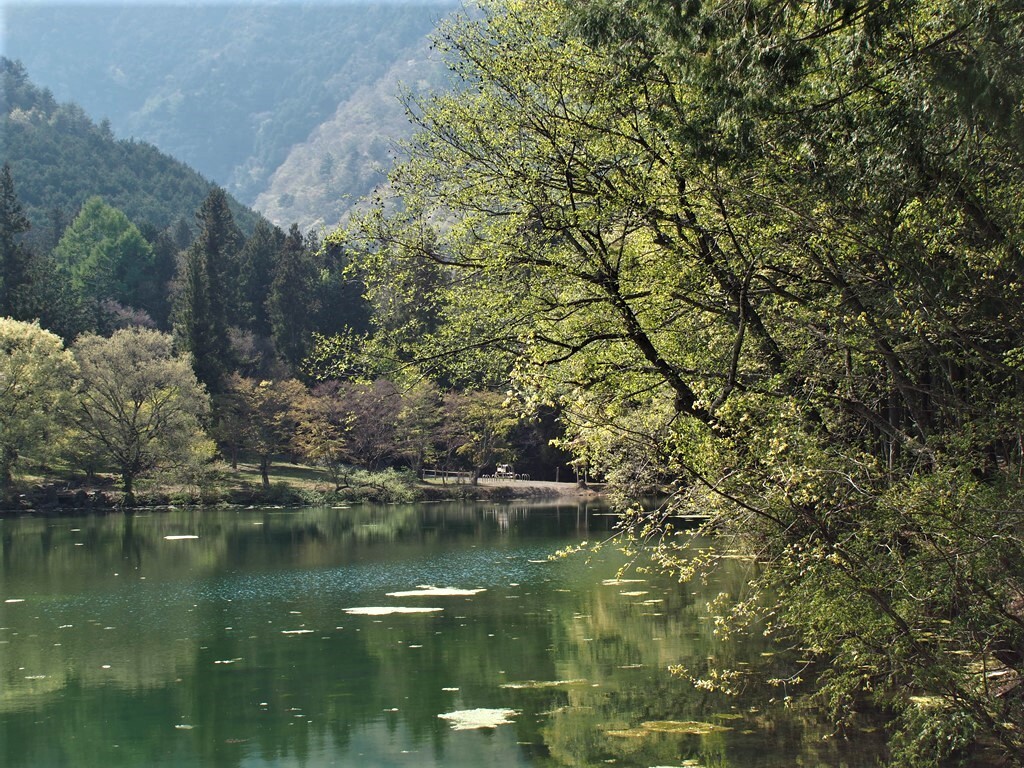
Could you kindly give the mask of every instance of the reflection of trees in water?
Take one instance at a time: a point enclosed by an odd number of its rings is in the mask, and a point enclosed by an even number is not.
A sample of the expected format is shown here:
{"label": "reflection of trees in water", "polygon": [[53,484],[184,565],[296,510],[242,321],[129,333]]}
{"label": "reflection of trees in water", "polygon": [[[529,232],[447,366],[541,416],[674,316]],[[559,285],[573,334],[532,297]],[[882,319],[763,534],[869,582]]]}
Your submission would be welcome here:
{"label": "reflection of trees in water", "polygon": [[[264,759],[309,758],[320,748],[342,750],[356,739],[384,750],[397,739],[442,757],[454,744],[451,729],[436,714],[465,708],[506,707],[523,712],[509,728],[526,752],[566,764],[595,764],[614,757],[622,764],[669,765],[688,755],[722,766],[735,754],[736,732],[720,743],[710,736],[658,734],[638,740],[608,735],[608,729],[626,729],[644,720],[709,719],[736,704],[669,677],[668,664],[698,664],[709,657],[732,666],[759,660],[764,640],[728,645],[712,634],[705,604],[721,591],[738,594],[746,578],[742,561],[708,586],[665,584],[641,573],[644,583],[609,583],[622,559],[609,549],[589,563],[583,556],[529,564],[523,557],[535,540],[550,552],[570,540],[594,507],[569,505],[541,514],[536,506],[439,505],[336,509],[177,511],[134,516],[4,521],[3,595],[52,596],[0,607],[0,624],[19,633],[2,632],[0,710],[14,739],[7,753],[39,756],[57,744],[86,745],[114,765],[145,764],[172,753],[213,766],[235,766],[257,753]],[[343,615],[355,598],[388,600],[383,580],[370,588],[350,583],[364,571],[392,581],[438,560],[449,568],[450,586],[477,586],[479,559],[458,559],[473,550],[483,552],[488,590],[470,598],[445,597],[441,614],[370,618]],[[811,724],[761,711],[751,727],[797,739]],[[502,688],[526,681],[566,684]],[[41,719],[61,725],[48,731],[33,724]],[[189,534],[199,539],[168,541],[163,537]],[[116,742],[135,751],[110,752]]]}

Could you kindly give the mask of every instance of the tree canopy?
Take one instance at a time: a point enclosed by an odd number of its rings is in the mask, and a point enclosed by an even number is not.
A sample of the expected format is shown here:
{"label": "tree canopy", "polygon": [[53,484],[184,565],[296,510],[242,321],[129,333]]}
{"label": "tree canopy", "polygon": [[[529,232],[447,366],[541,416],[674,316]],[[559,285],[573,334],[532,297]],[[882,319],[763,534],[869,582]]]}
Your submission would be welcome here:
{"label": "tree canopy", "polygon": [[81,372],[82,383],[75,422],[101,459],[112,464],[120,475],[127,504],[132,504],[135,480],[146,472],[194,466],[212,457],[213,446],[204,433],[202,423],[209,411],[209,398],[193,373],[189,358],[173,354],[170,335],[147,329],[131,328],[118,331],[108,338],[87,334],[76,341],[73,350]]}
{"label": "tree canopy", "polygon": [[8,502],[13,489],[12,474],[18,461],[29,453],[40,459],[53,455],[67,415],[67,407],[76,385],[77,367],[73,358],[56,335],[42,329],[36,324],[0,317],[0,501]]}
{"label": "tree canopy", "polygon": [[[432,339],[464,353],[468,327],[477,346],[515,355],[515,387],[525,403],[557,405],[577,460],[608,474],[627,495],[654,484],[668,489],[671,503],[659,514],[711,514],[715,529],[736,531],[765,564],[756,592],[764,618],[832,661],[818,688],[839,718],[866,695],[898,714],[897,756],[909,763],[943,756],[985,738],[1019,762],[1024,709],[979,670],[998,668],[1008,681],[1024,674],[1024,544],[1019,527],[1022,409],[1022,228],[1024,49],[1020,9],[1012,2],[789,4],[607,0],[587,4],[485,0],[476,12],[443,26],[437,44],[462,84],[451,92],[408,98],[419,131],[391,182],[400,205],[387,200],[364,218],[360,233],[378,271],[440,270],[442,330]],[[661,532],[662,564],[691,569],[675,559],[673,530],[644,513],[630,533]],[[939,695],[943,706],[925,710],[911,694]]]}

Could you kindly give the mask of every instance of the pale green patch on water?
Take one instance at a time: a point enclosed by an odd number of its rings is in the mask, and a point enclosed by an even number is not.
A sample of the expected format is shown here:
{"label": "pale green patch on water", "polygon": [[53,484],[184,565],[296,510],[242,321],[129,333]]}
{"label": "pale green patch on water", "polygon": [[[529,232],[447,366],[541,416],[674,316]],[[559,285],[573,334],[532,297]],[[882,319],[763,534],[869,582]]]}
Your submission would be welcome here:
{"label": "pale green patch on water", "polygon": [[571,680],[547,681],[538,681],[530,680],[518,682],[506,683],[501,685],[502,688],[518,690],[523,689],[534,689],[557,688],[567,686],[574,686],[587,685],[588,681],[584,679],[573,679]]}

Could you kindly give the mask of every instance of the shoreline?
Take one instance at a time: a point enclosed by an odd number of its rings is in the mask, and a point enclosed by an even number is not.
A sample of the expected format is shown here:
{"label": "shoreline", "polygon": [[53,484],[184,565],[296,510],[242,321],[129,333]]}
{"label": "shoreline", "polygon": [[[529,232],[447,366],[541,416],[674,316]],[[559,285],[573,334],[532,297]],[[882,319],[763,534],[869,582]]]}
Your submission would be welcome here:
{"label": "shoreline", "polygon": [[13,505],[0,506],[0,518],[26,514],[69,515],[104,514],[168,508],[268,505],[299,506],[338,503],[385,503],[431,501],[483,501],[506,502],[518,500],[596,500],[604,497],[603,485],[581,485],[574,482],[538,481],[482,478],[476,483],[417,480],[404,487],[403,498],[396,498],[392,488],[368,486],[331,491],[320,485],[304,485],[286,477],[276,477],[268,490],[257,484],[239,484],[238,477],[229,476],[207,487],[186,490],[159,488],[137,492],[134,505],[125,506],[123,492],[110,482],[102,482],[74,487],[69,484],[38,484],[18,495]]}

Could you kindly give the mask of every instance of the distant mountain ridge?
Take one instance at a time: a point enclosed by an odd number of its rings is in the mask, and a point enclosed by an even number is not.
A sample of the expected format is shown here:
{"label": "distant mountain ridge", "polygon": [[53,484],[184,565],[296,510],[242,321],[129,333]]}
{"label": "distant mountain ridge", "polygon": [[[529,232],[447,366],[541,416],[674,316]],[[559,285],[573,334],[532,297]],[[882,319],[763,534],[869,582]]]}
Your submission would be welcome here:
{"label": "distant mountain ridge", "polygon": [[70,5],[6,4],[5,56],[23,61],[35,82],[52,90],[57,99],[74,100],[96,119],[107,118],[115,135],[147,141],[202,172],[246,204],[255,204],[277,223],[335,224],[349,203],[370,191],[387,169],[392,136],[408,132],[408,125],[394,97],[398,81],[413,82],[434,76],[424,41],[437,22],[457,6],[449,0],[400,4],[396,2],[163,5]]}

